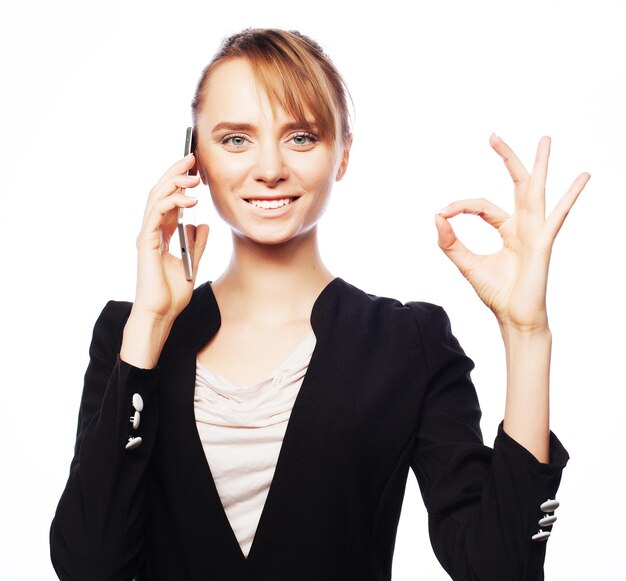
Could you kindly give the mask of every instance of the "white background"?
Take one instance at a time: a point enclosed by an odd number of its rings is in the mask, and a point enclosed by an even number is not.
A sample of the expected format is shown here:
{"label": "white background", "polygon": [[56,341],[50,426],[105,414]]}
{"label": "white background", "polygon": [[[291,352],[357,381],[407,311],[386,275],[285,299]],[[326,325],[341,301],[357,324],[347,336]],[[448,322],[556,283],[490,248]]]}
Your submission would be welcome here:
{"label": "white background", "polygon": [[[454,331],[477,367],[473,375],[484,408],[483,431],[489,443],[502,416],[505,381],[503,348],[495,320],[437,246],[433,214],[454,199],[483,196],[511,210],[511,179],[487,140],[496,131],[530,167],[538,140],[544,133],[553,137],[548,186],[549,208],[582,170],[593,176],[563,227],[554,248],[549,293],[549,313],[553,332],[552,427],[572,455],[558,495],[562,504],[548,549],[545,577],[549,580],[626,579],[623,564],[625,510],[623,500],[624,377],[623,240],[626,81],[626,12],[622,1],[555,1],[326,2],[38,1],[15,3],[0,14],[0,56],[2,60],[0,182],[0,224],[4,238],[1,277],[0,445],[2,449],[0,516],[0,579],[54,580],[48,556],[48,529],[68,472],[90,336],[97,315],[109,298],[132,300],[134,294],[135,242],[148,189],[181,154],[184,129],[190,120],[189,105],[198,76],[224,37],[247,26],[295,28],[319,40],[345,76],[356,104],[355,139],[348,175],[337,187],[321,228],[323,252],[331,272],[371,293],[443,304],[451,318]],[[432,555],[426,532],[426,518],[414,476],[410,472],[395,552],[394,581],[448,579]],[[204,187],[201,213],[213,228],[198,280],[216,279],[228,260],[229,232],[215,218]],[[497,235],[477,218],[461,217],[452,222],[469,246],[483,252],[498,247]]]}

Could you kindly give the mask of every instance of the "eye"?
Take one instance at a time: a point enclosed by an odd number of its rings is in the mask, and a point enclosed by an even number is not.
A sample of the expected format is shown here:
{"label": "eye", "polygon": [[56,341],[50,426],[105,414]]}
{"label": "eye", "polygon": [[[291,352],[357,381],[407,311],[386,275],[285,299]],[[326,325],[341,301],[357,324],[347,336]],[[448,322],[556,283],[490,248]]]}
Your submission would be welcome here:
{"label": "eye", "polygon": [[220,142],[222,145],[226,145],[231,148],[236,149],[240,149],[244,147],[249,140],[245,135],[237,134],[232,134],[223,137]]}
{"label": "eye", "polygon": [[319,141],[319,137],[314,134],[306,132],[299,132],[291,137],[289,141],[291,141],[299,148],[306,148],[312,146]]}

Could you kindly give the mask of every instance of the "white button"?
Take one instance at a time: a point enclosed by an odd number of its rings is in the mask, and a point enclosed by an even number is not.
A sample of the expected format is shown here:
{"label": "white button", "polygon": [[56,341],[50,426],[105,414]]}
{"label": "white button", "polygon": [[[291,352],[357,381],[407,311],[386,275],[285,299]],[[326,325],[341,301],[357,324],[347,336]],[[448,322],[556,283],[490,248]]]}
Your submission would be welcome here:
{"label": "white button", "polygon": [[552,525],[557,519],[558,518],[554,515],[549,515],[542,518],[538,521],[539,526],[543,527]]}
{"label": "white button", "polygon": [[142,438],[140,437],[130,437],[128,442],[125,446],[126,450],[133,450],[140,446],[142,442]]}
{"label": "white button", "polygon": [[140,394],[136,393],[132,395],[132,404],[135,410],[141,412],[143,411],[144,404],[143,399]]}
{"label": "white button", "polygon": [[530,538],[534,541],[545,541],[552,534],[548,531],[544,531],[540,530]]}
{"label": "white button", "polygon": [[140,412],[136,411],[134,415],[130,417],[130,421],[134,430],[137,430],[140,424]]}
{"label": "white button", "polygon": [[549,499],[548,500],[541,504],[540,507],[542,511],[548,513],[548,512],[552,512],[557,509],[560,505],[560,504],[557,500],[553,500]]}

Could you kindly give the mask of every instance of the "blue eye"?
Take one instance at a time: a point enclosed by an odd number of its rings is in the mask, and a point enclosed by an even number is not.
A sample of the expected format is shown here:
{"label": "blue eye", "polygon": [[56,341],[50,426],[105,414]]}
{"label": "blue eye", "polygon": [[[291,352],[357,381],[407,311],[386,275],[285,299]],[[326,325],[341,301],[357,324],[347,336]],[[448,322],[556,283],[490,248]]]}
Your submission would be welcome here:
{"label": "blue eye", "polygon": [[246,141],[248,141],[247,137],[243,135],[230,135],[224,137],[221,141],[222,145],[227,145],[233,148],[241,148],[245,146]]}
{"label": "blue eye", "polygon": [[302,147],[311,145],[319,141],[319,138],[315,135],[311,133],[302,132],[295,135],[291,138],[295,145]]}

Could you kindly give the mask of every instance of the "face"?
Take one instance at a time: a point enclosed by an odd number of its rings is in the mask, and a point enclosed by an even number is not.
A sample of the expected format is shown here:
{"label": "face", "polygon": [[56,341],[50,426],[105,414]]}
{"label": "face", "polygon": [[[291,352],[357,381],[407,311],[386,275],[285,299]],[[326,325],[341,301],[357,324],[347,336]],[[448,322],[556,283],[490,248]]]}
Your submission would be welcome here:
{"label": "face", "polygon": [[336,147],[328,141],[320,138],[315,128],[315,120],[308,114],[309,127],[302,126],[278,106],[274,112],[266,93],[257,83],[250,65],[244,58],[224,61],[212,71],[207,82],[203,104],[197,116],[197,157],[203,182],[209,185],[214,203],[219,214],[231,227],[236,236],[261,244],[281,244],[303,238],[315,232],[317,223],[327,206],[333,183],[342,177],[347,166],[349,147]]}

